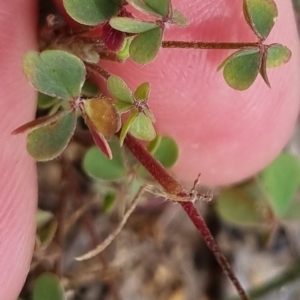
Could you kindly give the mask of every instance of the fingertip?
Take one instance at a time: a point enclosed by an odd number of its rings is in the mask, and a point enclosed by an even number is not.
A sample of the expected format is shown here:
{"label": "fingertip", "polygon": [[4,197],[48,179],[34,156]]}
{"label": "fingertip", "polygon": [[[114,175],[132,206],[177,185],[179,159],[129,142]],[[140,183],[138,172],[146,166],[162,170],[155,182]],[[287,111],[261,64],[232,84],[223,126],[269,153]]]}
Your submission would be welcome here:
{"label": "fingertip", "polygon": [[25,52],[36,47],[36,2],[31,0],[23,1],[12,0],[0,2],[0,23],[1,31],[0,36],[2,47],[0,53],[1,72],[0,77],[0,95],[1,99],[0,108],[0,132],[1,146],[0,169],[1,176],[0,185],[0,276],[0,299],[15,300],[18,296],[29,270],[35,238],[35,217],[37,194],[36,172],[34,162],[26,152],[26,140],[24,135],[13,136],[11,132],[20,125],[34,118],[35,110],[35,94],[22,72],[22,58]]}

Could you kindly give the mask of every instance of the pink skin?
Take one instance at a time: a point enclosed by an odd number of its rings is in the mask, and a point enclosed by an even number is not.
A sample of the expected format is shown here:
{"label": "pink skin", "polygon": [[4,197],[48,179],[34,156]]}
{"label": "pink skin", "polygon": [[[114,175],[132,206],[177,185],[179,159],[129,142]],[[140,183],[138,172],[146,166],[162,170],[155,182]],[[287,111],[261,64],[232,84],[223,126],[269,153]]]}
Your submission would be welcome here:
{"label": "pink skin", "polygon": [[[174,136],[182,149],[180,159],[173,172],[182,180],[190,182],[195,178],[198,172],[202,173],[201,182],[208,185],[225,185],[245,179],[261,169],[279,153],[291,135],[299,109],[299,54],[297,34],[290,1],[278,0],[279,16],[274,29],[267,42],[279,42],[288,46],[294,52],[290,63],[280,68],[269,71],[272,89],[267,88],[260,77],[248,91],[242,92],[234,91],[225,84],[221,73],[216,72],[217,66],[230,51],[162,50],[157,60],[152,64],[142,67],[129,62],[124,65],[104,64],[110,71],[123,77],[133,89],[144,80],[152,83],[152,89],[149,103],[157,119],[157,131]],[[0,111],[1,141],[0,170],[1,174],[0,189],[0,299],[15,300],[23,284],[28,271],[34,243],[36,197],[37,199],[36,172],[33,161],[26,152],[25,135],[11,136],[12,130],[33,118],[35,107],[35,93],[22,74],[21,67],[22,56],[28,50],[36,48],[35,33],[35,6],[32,0],[13,0],[0,2],[1,52],[1,107]],[[188,29],[169,29],[164,39],[218,41],[248,41],[254,40],[253,34],[246,25],[241,14],[241,0],[207,0],[191,1],[176,0],[173,4],[190,18],[191,24]],[[19,26],[11,25],[14,20]]]}

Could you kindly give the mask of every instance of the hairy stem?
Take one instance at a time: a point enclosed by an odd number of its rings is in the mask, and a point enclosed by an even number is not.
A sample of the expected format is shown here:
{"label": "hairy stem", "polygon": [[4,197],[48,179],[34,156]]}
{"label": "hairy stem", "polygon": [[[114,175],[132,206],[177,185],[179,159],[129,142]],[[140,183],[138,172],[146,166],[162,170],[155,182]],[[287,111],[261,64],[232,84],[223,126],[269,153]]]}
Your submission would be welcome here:
{"label": "hairy stem", "polygon": [[179,195],[182,201],[177,202],[180,204],[202,236],[209,249],[212,251],[223,270],[235,287],[242,300],[249,300],[248,297],[227,260],[218,246],[204,220],[197,210],[192,202],[188,201],[189,195],[185,194],[187,190],[184,186],[168,173],[168,171],[144,148],[135,138],[128,134],[123,142],[126,146],[155,179],[165,190],[168,194],[175,195]]}
{"label": "hairy stem", "polygon": [[165,48],[170,48],[191,49],[231,49],[252,48],[256,48],[260,46],[259,42],[232,43],[220,42],[221,43],[215,42],[198,42],[178,41],[163,41],[162,43],[162,47]]}

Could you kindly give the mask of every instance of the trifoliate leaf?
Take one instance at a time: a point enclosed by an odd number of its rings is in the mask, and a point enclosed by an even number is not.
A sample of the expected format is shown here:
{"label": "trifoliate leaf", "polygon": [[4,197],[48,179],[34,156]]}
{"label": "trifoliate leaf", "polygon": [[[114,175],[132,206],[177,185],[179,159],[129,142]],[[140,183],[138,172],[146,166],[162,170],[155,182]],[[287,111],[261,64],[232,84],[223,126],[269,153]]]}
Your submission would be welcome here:
{"label": "trifoliate leaf", "polygon": [[275,23],[278,13],[277,6],[273,0],[244,0],[243,6],[244,10],[244,13],[246,20],[254,32],[259,38],[263,40],[267,38]]}
{"label": "trifoliate leaf", "polygon": [[113,97],[117,100],[124,103],[132,105],[134,101],[131,90],[129,89],[127,85],[120,77],[112,75],[108,78],[107,82],[107,86],[108,90]]}
{"label": "trifoliate leaf", "polygon": [[158,27],[159,25],[155,23],[143,21],[136,19],[124,17],[114,17],[110,19],[109,23],[111,27],[117,30],[128,33],[141,33]]}
{"label": "trifoliate leaf", "polygon": [[261,63],[261,55],[258,49],[243,49],[236,52],[226,59],[221,65],[218,69],[224,67],[223,74],[225,80],[229,86],[237,90],[246,90],[252,85],[256,78],[259,72]]}
{"label": "trifoliate leaf", "polygon": [[141,64],[146,64],[154,60],[157,56],[161,46],[163,35],[163,29],[159,27],[142,33],[137,36],[132,40],[129,50],[130,56],[136,63]]}
{"label": "trifoliate leaf", "polygon": [[161,162],[164,167],[169,168],[173,166],[176,162],[178,160],[179,154],[179,148],[175,140],[172,138],[168,136],[163,136],[160,141],[160,142],[157,147],[153,153],[154,157],[160,162]]}
{"label": "trifoliate leaf", "polygon": [[64,99],[71,99],[79,97],[81,92],[81,89],[85,80],[86,74],[85,66],[81,60],[72,54],[58,50],[47,50],[40,53],[33,51],[27,52],[23,61],[23,70],[27,78],[36,89],[45,94]]}
{"label": "trifoliate leaf", "polygon": [[188,25],[189,23],[188,19],[179,11],[175,9],[173,9],[172,17],[172,21],[175,25],[184,27]]}
{"label": "trifoliate leaf", "polygon": [[148,99],[150,91],[150,84],[147,82],[145,82],[138,86],[138,87],[134,93],[134,96],[136,100],[141,100],[143,101]]}
{"label": "trifoliate leaf", "polygon": [[58,118],[55,122],[45,125],[39,128],[34,130],[28,134],[27,141],[27,149],[30,155],[34,158],[39,161],[45,161],[53,159],[60,155],[65,148],[68,144],[73,134],[76,124],[76,116],[75,112],[70,112]]}
{"label": "trifoliate leaf", "polygon": [[92,25],[97,25],[104,22],[114,16],[118,14],[119,11],[122,6],[122,0],[96,0],[98,1],[92,0],[63,0],[64,6],[67,12],[73,19],[82,24],[89,25],[94,26]]}
{"label": "trifoliate leaf", "polygon": [[120,129],[121,124],[120,117],[115,107],[110,99],[104,98],[95,98],[93,99],[88,99],[84,101],[84,110],[86,114],[93,126],[95,130],[103,135],[105,139],[109,139],[113,135]]}
{"label": "trifoliate leaf", "polygon": [[62,285],[60,282],[59,278],[55,275],[51,273],[44,273],[38,277],[34,282],[33,287],[33,300],[63,300],[65,299],[64,292]]}
{"label": "trifoliate leaf", "polygon": [[153,125],[151,120],[143,113],[139,113],[131,125],[129,131],[133,136],[139,139],[146,141],[150,141],[154,139],[156,135],[156,133]]}
{"label": "trifoliate leaf", "polygon": [[267,51],[267,67],[269,68],[273,68],[278,67],[286,63],[290,60],[292,54],[290,50],[287,47],[280,44],[271,44]]}
{"label": "trifoliate leaf", "polygon": [[170,6],[170,0],[144,0],[144,3],[158,14],[163,17],[165,17],[168,15]]}
{"label": "trifoliate leaf", "polygon": [[115,140],[109,143],[112,150],[113,159],[108,159],[97,147],[93,147],[89,149],[84,158],[83,163],[83,167],[87,174],[94,178],[98,179],[107,180],[114,180],[119,179],[126,176],[126,169],[120,146],[118,144]]}
{"label": "trifoliate leaf", "polygon": [[296,192],[300,186],[300,163],[298,159],[292,155],[287,153],[282,153],[266,168],[262,171],[261,178],[261,184],[264,188],[271,204],[277,216],[283,216],[291,204],[295,196]]}

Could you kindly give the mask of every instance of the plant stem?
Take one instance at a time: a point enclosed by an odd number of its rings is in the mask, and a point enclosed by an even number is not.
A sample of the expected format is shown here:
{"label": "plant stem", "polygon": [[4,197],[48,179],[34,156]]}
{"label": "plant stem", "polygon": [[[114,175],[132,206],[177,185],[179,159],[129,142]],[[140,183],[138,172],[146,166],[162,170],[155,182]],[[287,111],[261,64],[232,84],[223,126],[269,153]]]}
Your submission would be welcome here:
{"label": "plant stem", "polygon": [[165,48],[170,48],[191,49],[230,49],[251,48],[257,48],[261,45],[260,44],[259,42],[253,42],[237,43],[209,42],[198,42],[178,41],[163,41],[162,43],[162,47]]}
{"label": "plant stem", "polygon": [[102,76],[103,78],[107,80],[110,76],[110,74],[104,69],[98,65],[86,62],[85,61],[86,68],[87,66],[88,71],[95,73]]}
{"label": "plant stem", "polygon": [[190,198],[186,188],[172,176],[168,172],[136,139],[128,133],[124,141],[126,146],[155,179],[165,190],[169,194],[177,196],[178,195],[183,201],[178,201],[202,236],[209,249],[212,251],[221,267],[235,287],[242,300],[249,300],[249,299],[226,258],[221,251],[214,239],[202,216],[200,215],[192,202],[188,201]]}

